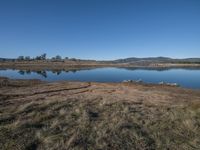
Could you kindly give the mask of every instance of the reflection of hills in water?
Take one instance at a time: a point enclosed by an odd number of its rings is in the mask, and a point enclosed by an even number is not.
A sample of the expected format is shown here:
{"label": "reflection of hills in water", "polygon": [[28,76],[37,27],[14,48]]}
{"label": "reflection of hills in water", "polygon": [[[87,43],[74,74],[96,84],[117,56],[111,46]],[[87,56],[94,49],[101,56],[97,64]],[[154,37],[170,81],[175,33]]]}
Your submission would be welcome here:
{"label": "reflection of hills in water", "polygon": [[52,70],[48,69],[42,70],[38,70],[30,69],[26,70],[23,68],[19,70],[17,69],[13,70],[9,69],[5,70],[0,70],[0,76],[7,77],[14,79],[38,79],[50,82],[55,81],[60,81],[65,80],[72,81],[95,82],[113,82],[132,81],[130,80],[136,81],[139,79],[146,83],[158,83],[162,81],[166,83],[176,83],[184,87],[198,89],[200,88],[200,68],[194,67],[185,68],[181,67],[177,68],[162,68],[136,67],[129,68],[129,67],[124,68],[108,67],[100,67],[102,68],[77,69],[79,68],[63,69],[56,69]]}
{"label": "reflection of hills in water", "polygon": [[[77,68],[79,69],[69,69],[65,70],[65,69],[47,70],[29,70],[31,69],[27,70],[17,70],[20,75],[30,75],[31,73],[35,73],[42,76],[42,77],[46,78],[49,76],[47,75],[50,71],[52,74],[59,75],[62,73],[71,73],[69,72],[75,73],[79,71],[86,70],[101,69],[99,68],[81,68],[83,69]],[[115,68],[121,69],[125,69],[130,71],[139,70],[146,70],[161,71],[165,71],[173,69],[177,69],[192,70],[200,70],[200,67],[117,67]],[[0,69],[0,71],[5,71],[8,69]],[[13,70],[15,70],[14,68]]]}
{"label": "reflection of hills in water", "polygon": [[[19,70],[18,73],[22,75],[28,75],[32,73],[35,73],[44,77],[45,78],[47,78],[47,74],[49,74],[46,72],[50,72],[57,75],[61,75],[60,74],[65,72],[66,73],[71,73],[69,72],[75,73],[82,70],[91,70],[96,68],[88,68],[86,69],[78,69],[62,70],[58,70],[60,69],[54,70],[36,70],[38,71],[30,70]],[[117,69],[125,69],[130,71],[139,70],[146,70],[161,71],[165,71],[173,69],[177,69],[194,70],[200,70],[200,68],[198,67],[155,67],[157,68],[153,67],[120,67]]]}
{"label": "reflection of hills in water", "polygon": [[120,67],[118,68],[129,70],[133,70],[131,71],[138,70],[146,70],[161,71],[165,71],[174,69],[178,69],[193,70],[200,70],[200,67]]}

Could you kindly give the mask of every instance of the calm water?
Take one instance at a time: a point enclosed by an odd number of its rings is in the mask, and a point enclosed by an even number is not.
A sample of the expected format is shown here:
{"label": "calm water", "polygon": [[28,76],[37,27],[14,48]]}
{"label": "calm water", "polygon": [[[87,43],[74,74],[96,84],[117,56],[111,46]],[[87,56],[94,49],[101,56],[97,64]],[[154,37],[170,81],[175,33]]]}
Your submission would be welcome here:
{"label": "calm water", "polygon": [[152,83],[157,83],[162,81],[167,82],[173,83],[177,83],[183,87],[198,89],[200,89],[200,69],[180,69],[158,70],[136,69],[114,68],[99,68],[97,69],[86,70],[72,71],[48,71],[32,72],[28,71],[10,70],[0,70],[0,76],[4,76],[15,79],[39,79],[47,81],[69,80],[84,81],[110,82],[120,82],[124,80],[136,80],[141,79],[145,82]]}

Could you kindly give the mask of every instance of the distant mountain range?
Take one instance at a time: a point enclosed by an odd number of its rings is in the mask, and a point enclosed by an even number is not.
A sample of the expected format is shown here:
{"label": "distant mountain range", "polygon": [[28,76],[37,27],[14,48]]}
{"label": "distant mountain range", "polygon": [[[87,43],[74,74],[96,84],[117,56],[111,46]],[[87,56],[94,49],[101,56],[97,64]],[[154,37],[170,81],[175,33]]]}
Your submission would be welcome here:
{"label": "distant mountain range", "polygon": [[143,58],[129,57],[131,58],[119,59],[118,59],[113,62],[118,63],[143,63],[147,62],[145,63],[151,63],[149,62],[154,63],[200,63],[200,58],[191,58],[179,59],[175,59],[167,57],[151,57]]}

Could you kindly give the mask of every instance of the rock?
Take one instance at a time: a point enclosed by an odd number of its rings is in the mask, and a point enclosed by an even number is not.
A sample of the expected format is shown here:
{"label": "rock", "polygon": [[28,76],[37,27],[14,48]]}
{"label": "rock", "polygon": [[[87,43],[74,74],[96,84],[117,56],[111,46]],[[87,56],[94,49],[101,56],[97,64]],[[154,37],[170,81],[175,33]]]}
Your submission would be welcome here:
{"label": "rock", "polygon": [[167,83],[168,86],[180,86],[176,83]]}
{"label": "rock", "polygon": [[126,83],[134,83],[132,82],[136,83],[140,83],[144,82],[140,79],[138,80],[124,80],[121,82]]}
{"label": "rock", "polygon": [[162,81],[158,83],[160,84],[158,85],[162,85],[166,84]]}
{"label": "rock", "polygon": [[174,86],[180,86],[176,83],[166,83],[162,81],[157,84],[161,85]]}
{"label": "rock", "polygon": [[143,82],[142,79],[138,79],[140,80],[137,80],[134,82],[138,83],[142,83]]}
{"label": "rock", "polygon": [[121,82],[126,83],[133,82],[133,80],[124,80]]}

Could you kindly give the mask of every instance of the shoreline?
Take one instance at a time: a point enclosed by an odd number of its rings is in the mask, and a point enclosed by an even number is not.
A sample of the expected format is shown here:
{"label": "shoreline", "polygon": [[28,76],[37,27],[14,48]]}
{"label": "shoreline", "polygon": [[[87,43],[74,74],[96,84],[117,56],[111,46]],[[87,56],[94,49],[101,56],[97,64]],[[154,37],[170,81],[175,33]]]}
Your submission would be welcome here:
{"label": "shoreline", "polygon": [[[12,80],[5,78],[0,78],[9,80],[9,84],[0,87],[0,147],[3,149],[25,149],[34,145],[39,149],[63,149],[67,147],[67,149],[80,149],[85,146],[89,149],[120,149],[125,146],[129,149],[133,148],[140,149],[163,149],[167,147],[171,149],[177,148],[177,144],[180,149],[191,149],[195,147],[199,149],[199,142],[200,131],[198,127],[200,123],[200,93],[199,91],[162,85],[131,83],[108,83],[86,82],[75,82],[63,81],[50,83],[37,80]],[[191,146],[191,141],[194,144]]]}
{"label": "shoreline", "polygon": [[79,61],[81,62],[67,61],[60,62],[44,61],[25,61],[19,62],[21,61],[17,62],[0,62],[0,69],[4,69],[29,70],[37,71],[42,70],[74,70],[88,69],[99,68],[105,68],[109,67],[120,68],[137,68],[156,69],[160,69],[179,68],[193,68],[200,69],[200,64],[184,64],[164,63],[151,63],[144,65],[133,64],[127,63],[115,63],[95,62]]}
{"label": "shoreline", "polygon": [[171,83],[160,81],[162,82],[154,83],[144,82],[140,80],[126,80],[119,82],[104,82],[84,81],[68,80],[50,81],[46,81],[39,79],[18,79],[1,76],[0,77],[0,88],[5,87],[3,88],[10,87],[14,87],[33,86],[38,84],[43,85],[47,84],[65,83],[69,82],[70,83],[84,83],[97,84],[114,85],[125,85],[140,86],[147,87],[162,88],[166,88],[179,89],[193,91],[200,91],[200,89],[196,89],[183,87],[175,83]]}

